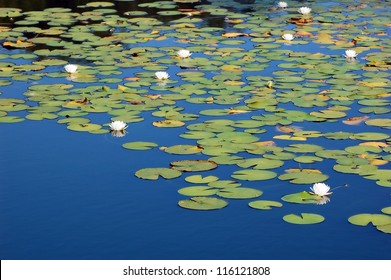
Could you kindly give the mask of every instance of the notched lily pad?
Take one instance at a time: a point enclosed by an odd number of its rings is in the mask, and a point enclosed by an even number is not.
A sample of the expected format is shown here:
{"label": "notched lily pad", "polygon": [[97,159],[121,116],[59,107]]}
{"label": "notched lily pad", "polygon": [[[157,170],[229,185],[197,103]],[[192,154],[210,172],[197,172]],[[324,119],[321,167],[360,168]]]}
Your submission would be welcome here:
{"label": "notched lily pad", "polygon": [[281,207],[283,206],[282,203],[276,201],[264,200],[255,200],[257,201],[253,201],[248,204],[251,208],[262,210],[270,210],[274,207]]}
{"label": "notched lily pad", "polygon": [[175,161],[170,163],[171,167],[176,170],[188,172],[193,171],[203,171],[215,169],[217,166],[216,162],[205,160],[181,160],[179,161]]}
{"label": "notched lily pad", "polygon": [[215,194],[217,195],[224,198],[239,199],[246,199],[255,198],[261,196],[263,192],[257,189],[251,188],[237,187],[239,188],[225,188],[220,190]]}
{"label": "notched lily pad", "polygon": [[301,215],[289,214],[284,216],[283,219],[285,221],[289,223],[296,224],[315,224],[323,222],[325,219],[322,215],[310,213],[301,213]]}

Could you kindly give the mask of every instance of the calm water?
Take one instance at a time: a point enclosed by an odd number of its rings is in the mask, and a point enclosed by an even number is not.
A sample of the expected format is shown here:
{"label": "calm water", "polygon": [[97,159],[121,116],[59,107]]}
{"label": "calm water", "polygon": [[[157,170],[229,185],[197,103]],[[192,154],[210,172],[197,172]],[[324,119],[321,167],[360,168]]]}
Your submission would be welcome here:
{"label": "calm water", "polygon": [[[391,240],[389,235],[381,233],[371,226],[359,227],[348,224],[347,217],[360,213],[379,213],[379,205],[391,206],[391,189],[377,186],[374,181],[362,179],[358,176],[345,174],[340,177],[331,171],[333,166],[326,160],[321,165],[325,174],[335,174],[326,182],[333,186],[348,184],[353,187],[336,189],[329,204],[323,206],[311,205],[289,205],[270,211],[257,211],[248,207],[242,200],[230,200],[229,207],[216,211],[191,211],[180,208],[176,203],[184,197],[177,193],[178,188],[190,185],[183,180],[187,173],[175,180],[144,181],[132,176],[140,168],[165,165],[178,157],[157,151],[148,153],[124,150],[121,146],[124,142],[148,139],[162,146],[178,142],[177,135],[184,132],[186,128],[163,129],[159,135],[143,122],[132,124],[127,135],[123,138],[74,132],[68,130],[54,121],[26,121],[15,124],[0,124],[0,259],[390,259]],[[281,195],[287,194],[286,182],[274,181],[245,182],[244,186],[262,189],[269,197],[260,199],[280,200]],[[288,224],[280,218],[286,214],[297,212],[319,213],[327,219],[321,224],[304,226]],[[213,175],[228,179],[234,168],[224,167],[201,175]],[[86,1],[47,1],[39,4],[53,7],[57,2],[66,7],[72,7]],[[321,124],[323,129],[336,131],[332,124]],[[319,129],[319,124],[308,123],[306,129]],[[0,7],[8,6],[12,1],[0,1]],[[300,190],[297,186],[292,184],[290,193]],[[117,5],[132,5],[128,2],[118,2]],[[192,143],[182,138],[181,143]],[[23,3],[16,1],[17,5],[23,7]],[[326,142],[318,144],[334,145]],[[203,156],[191,156],[198,159]]]}

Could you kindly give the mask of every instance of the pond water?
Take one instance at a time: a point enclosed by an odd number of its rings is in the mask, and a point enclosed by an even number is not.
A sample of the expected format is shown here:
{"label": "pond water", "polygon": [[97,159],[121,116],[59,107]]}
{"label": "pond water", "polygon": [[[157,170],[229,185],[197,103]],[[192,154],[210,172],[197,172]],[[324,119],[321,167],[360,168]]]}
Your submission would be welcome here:
{"label": "pond water", "polygon": [[[0,259],[391,259],[391,192],[390,83],[391,47],[389,18],[391,10],[391,1],[288,1],[288,8],[279,8],[276,1],[33,1],[0,1],[0,134]],[[150,179],[150,168],[163,168],[160,172],[172,172],[176,161],[193,170],[205,163],[213,167],[198,171],[181,170],[171,179]],[[323,182],[332,187],[327,204],[318,203],[323,198],[309,193],[313,184]],[[229,204],[218,210],[193,210],[185,207],[205,207],[202,203],[193,203],[201,196],[207,198],[206,207],[215,199]],[[318,214],[323,219],[312,224],[298,224],[288,218],[302,213]],[[123,120],[128,126],[121,137],[115,137],[108,126],[115,120]],[[272,209],[264,210],[251,208],[248,203],[258,200],[272,201]],[[67,74],[63,67],[69,63],[78,64],[78,72]],[[159,81],[155,76],[155,71],[168,71],[169,80]],[[190,58],[179,58],[176,52],[185,48],[192,53]],[[357,58],[345,58],[345,50],[355,50]],[[305,6],[312,9],[309,15],[299,14],[298,9]],[[232,191],[233,187],[224,185],[231,179],[242,191]],[[296,37],[291,42],[280,38],[286,32]],[[184,187],[204,186],[185,195]],[[311,199],[308,204],[300,198],[304,196]],[[293,201],[285,197],[295,193]],[[203,180],[192,175],[202,175]]]}

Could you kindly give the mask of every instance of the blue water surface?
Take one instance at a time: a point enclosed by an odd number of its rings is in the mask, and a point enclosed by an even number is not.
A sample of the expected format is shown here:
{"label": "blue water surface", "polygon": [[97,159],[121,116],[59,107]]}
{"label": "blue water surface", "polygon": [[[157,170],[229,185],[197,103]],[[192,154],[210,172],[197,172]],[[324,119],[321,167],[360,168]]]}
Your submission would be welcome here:
{"label": "blue water surface", "polygon": [[[181,209],[174,202],[183,198],[176,191],[185,184],[181,179],[159,182],[144,182],[132,176],[139,167],[155,165],[166,162],[167,158],[140,158],[141,152],[127,152],[112,138],[105,135],[93,135],[68,131],[53,121],[19,123],[0,126],[1,136],[0,150],[1,154],[0,237],[0,258],[5,259],[386,259],[390,257],[389,251],[391,240],[388,235],[380,233],[372,227],[358,227],[348,224],[347,219],[350,214],[356,214],[357,205],[364,212],[378,212],[378,205],[388,205],[391,199],[389,190],[380,187],[368,180],[359,180],[357,176],[351,176],[351,183],[355,187],[337,189],[329,204],[323,206],[305,205],[305,212],[315,212],[325,216],[326,220],[323,224],[303,226],[287,224],[280,218],[285,214],[304,210],[302,205],[284,207],[270,211],[258,211],[250,208],[242,201],[230,200],[230,206],[218,211],[194,211]],[[269,183],[257,182],[247,186],[261,187],[264,192],[276,192],[268,194],[268,199],[277,199],[284,182]],[[298,187],[292,185],[292,192]],[[128,137],[133,137],[131,130]]]}

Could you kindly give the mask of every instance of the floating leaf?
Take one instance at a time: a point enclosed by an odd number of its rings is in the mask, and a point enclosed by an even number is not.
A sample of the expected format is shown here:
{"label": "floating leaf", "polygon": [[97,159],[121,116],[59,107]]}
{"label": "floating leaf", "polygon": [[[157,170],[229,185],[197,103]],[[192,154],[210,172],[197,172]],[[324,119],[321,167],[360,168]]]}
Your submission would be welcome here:
{"label": "floating leaf", "polygon": [[159,146],[155,143],[151,142],[146,142],[136,141],[134,142],[129,142],[122,144],[122,147],[126,148],[124,149],[137,150],[149,150],[153,148]]}
{"label": "floating leaf", "polygon": [[185,123],[181,121],[177,120],[164,120],[160,121],[157,121],[153,122],[153,125],[157,127],[164,127],[168,128],[179,127],[185,125]]}
{"label": "floating leaf", "polygon": [[329,176],[321,173],[307,172],[306,170],[302,170],[300,171],[287,173],[283,174],[278,177],[281,180],[289,180],[291,184],[292,183],[297,184],[311,184],[315,183],[322,182],[328,179]]}
{"label": "floating leaf", "polygon": [[227,202],[221,199],[210,197],[192,197],[192,198],[185,200],[180,200],[178,203],[179,206],[183,208],[195,210],[214,210],[223,208],[227,206],[228,204]]}
{"label": "floating leaf", "polygon": [[146,168],[136,171],[135,176],[142,179],[152,180],[156,180],[160,177],[164,178],[165,179],[172,179],[181,176],[182,172],[173,169],[167,168]]}
{"label": "floating leaf", "polygon": [[166,152],[172,154],[195,154],[200,153],[203,149],[203,148],[199,146],[185,145],[175,145],[173,146],[167,147],[163,149]]}
{"label": "floating leaf", "polygon": [[311,193],[304,191],[296,193],[286,195],[281,198],[284,201],[292,203],[303,204],[318,204],[318,202],[320,198],[319,196],[311,194]]}
{"label": "floating leaf", "polygon": [[391,119],[383,119],[380,118],[376,119],[372,119],[365,121],[366,124],[372,126],[386,127],[387,128],[391,127]]}
{"label": "floating leaf", "polygon": [[251,167],[255,169],[272,169],[280,167],[284,164],[284,162],[280,160],[263,158],[250,158],[242,161],[237,164],[238,166],[243,168],[247,168]]}
{"label": "floating leaf", "polygon": [[241,186],[241,184],[236,181],[230,180],[219,180],[211,182],[208,184],[210,187],[219,188],[235,188]]}
{"label": "floating leaf", "polygon": [[391,224],[391,216],[386,215],[382,214],[358,214],[350,217],[349,217],[348,221],[353,224],[355,225],[362,226],[366,226],[370,223],[371,223],[375,226],[381,226]]}
{"label": "floating leaf", "polygon": [[391,206],[389,207],[385,207],[380,210],[385,214],[391,214]]}
{"label": "floating leaf", "polygon": [[257,189],[251,188],[237,187],[239,188],[224,188],[218,191],[216,194],[217,195],[224,198],[239,199],[246,199],[255,198],[261,196],[263,192]]}
{"label": "floating leaf", "polygon": [[218,165],[216,163],[212,161],[202,160],[182,160],[178,161],[175,161],[170,163],[171,167],[176,170],[185,171],[203,171],[215,169]]}
{"label": "floating leaf", "polygon": [[195,184],[202,183],[208,183],[213,182],[218,180],[218,177],[214,176],[209,176],[203,177],[200,175],[193,175],[185,178],[185,181],[192,183],[197,183]]}
{"label": "floating leaf", "polygon": [[218,190],[207,186],[192,186],[190,187],[185,187],[178,190],[178,193],[188,196],[208,196],[216,194],[217,191]]}
{"label": "floating leaf", "polygon": [[242,169],[234,172],[234,173],[230,176],[236,179],[252,181],[261,180],[267,180],[275,178],[278,175],[274,172],[265,170],[263,170]]}
{"label": "floating leaf", "polygon": [[255,200],[257,201],[253,201],[248,204],[251,208],[263,210],[269,210],[273,208],[271,207],[282,207],[282,203],[276,201],[264,200]]}
{"label": "floating leaf", "polygon": [[318,214],[306,213],[301,213],[301,215],[289,214],[284,216],[283,219],[285,221],[289,223],[296,224],[315,224],[323,222],[325,220],[324,217]]}

